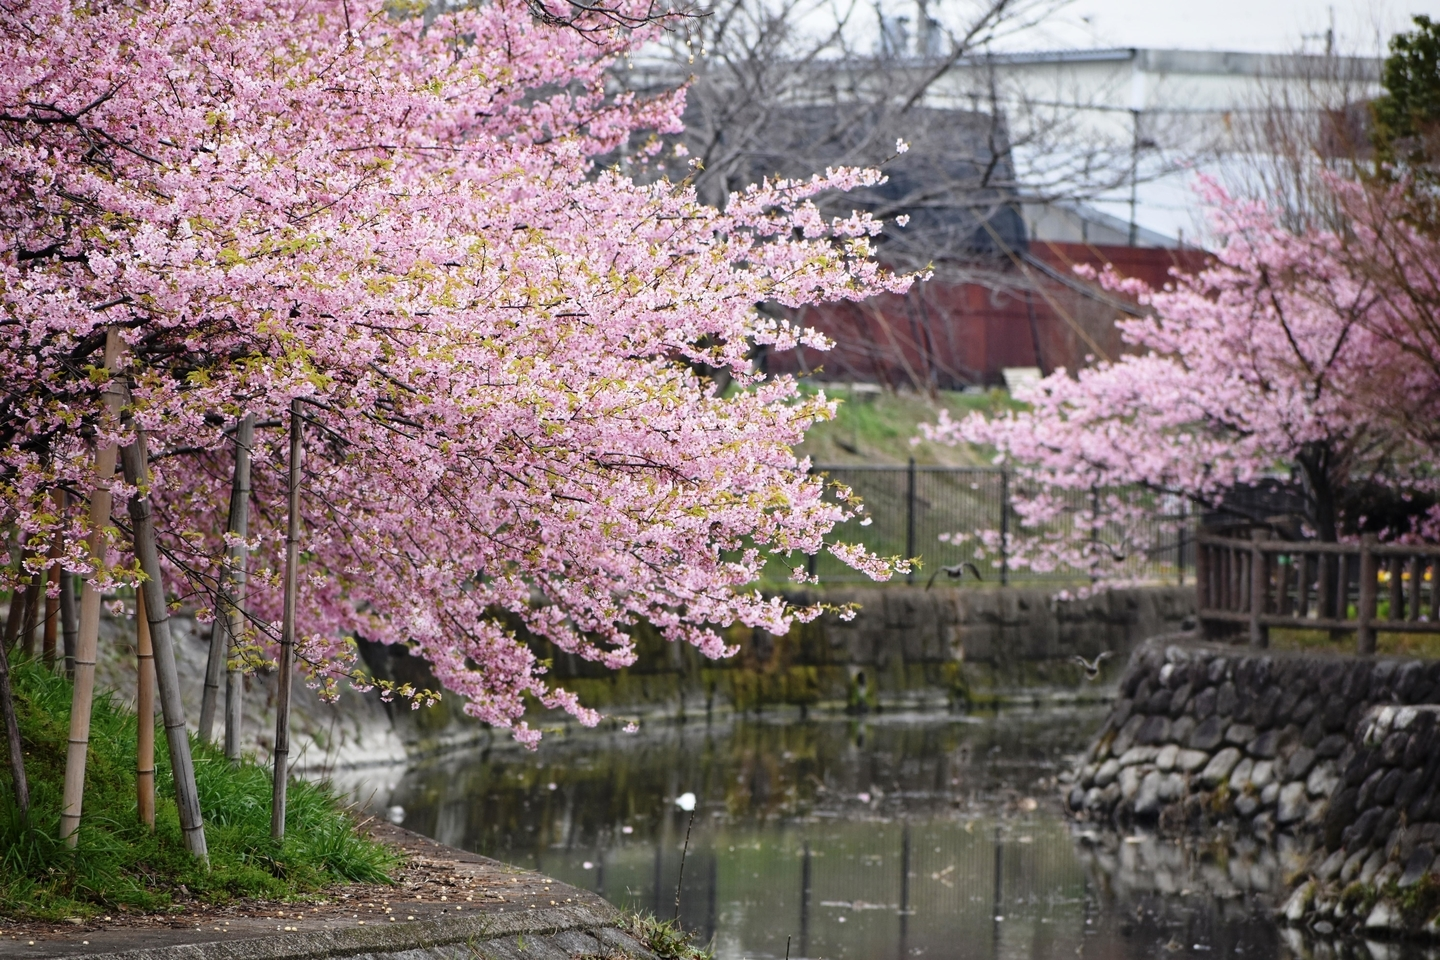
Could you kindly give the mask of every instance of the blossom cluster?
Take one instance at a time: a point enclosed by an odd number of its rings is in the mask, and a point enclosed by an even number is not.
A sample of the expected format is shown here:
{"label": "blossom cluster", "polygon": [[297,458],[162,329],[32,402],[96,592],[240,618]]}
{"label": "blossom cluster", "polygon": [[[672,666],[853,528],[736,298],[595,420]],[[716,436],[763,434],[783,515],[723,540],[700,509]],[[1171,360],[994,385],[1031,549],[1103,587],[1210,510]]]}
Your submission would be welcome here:
{"label": "blossom cluster", "polygon": [[[878,180],[875,171],[835,170],[808,180],[763,183],[732,197],[724,213],[700,204],[686,183],[638,184],[599,164],[639,129],[678,130],[682,92],[645,99],[607,87],[606,66],[646,39],[647,4],[630,1],[558,18],[520,0],[499,0],[420,16],[378,0],[170,0],[97,7],[56,0],[20,0],[0,11],[0,414],[0,522],[21,533],[4,585],[36,577],[57,542],[66,567],[108,589],[137,579],[122,522],[131,487],[106,477],[118,504],[105,556],[89,556],[84,501],[93,487],[95,443],[147,434],[170,593],[206,611],[221,569],[234,423],[247,413],[257,419],[248,611],[262,649],[279,621],[288,408],[298,396],[306,413],[300,651],[317,683],[349,671],[356,637],[410,646],[478,718],[536,737],[520,720],[530,698],[593,722],[597,716],[551,682],[518,629],[615,668],[634,659],[627,631],[642,620],[714,657],[726,652],[716,628],[736,621],[782,633],[794,616],[813,616],[748,587],[768,560],[822,550],[822,537],[855,509],[825,492],[793,449],[811,423],[832,416],[833,404],[784,378],[761,381],[748,367],[754,345],[826,347],[823,336],[770,319],[756,305],[854,299],[907,286],[870,259],[878,223],[865,215],[821,222],[812,198]],[[126,418],[116,426],[101,418],[101,393],[114,376],[128,385]],[[113,371],[99,357],[108,330],[118,329],[127,348]],[[885,564],[841,547],[838,556],[883,578]],[[737,385],[721,394],[698,370],[731,370]],[[67,489],[75,509],[58,515],[50,493]]]}
{"label": "blossom cluster", "polygon": [[[990,420],[977,415],[957,422],[945,416],[923,431],[932,440],[990,446],[1018,471],[1020,533],[1009,545],[1013,565],[1080,571],[1097,580],[1122,579],[1134,560],[1158,550],[1156,513],[1176,517],[1187,500],[1209,510],[1222,508],[1237,489],[1268,479],[1297,480],[1306,500],[1303,534],[1334,541],[1368,525],[1355,491],[1381,490],[1433,500],[1440,486],[1434,447],[1397,420],[1395,409],[1402,406],[1416,422],[1433,423],[1440,414],[1440,376],[1434,347],[1396,333],[1394,289],[1356,265],[1356,233],[1287,232],[1268,208],[1234,199],[1212,185],[1206,187],[1222,242],[1206,269],[1155,290],[1107,271],[1098,278],[1107,286],[1134,296],[1150,309],[1147,316],[1118,322],[1130,350],[1120,358],[1075,371],[1057,370],[1027,390],[1029,409]],[[1431,244],[1415,271],[1434,276],[1436,246]],[[1384,531],[1389,536],[1412,534],[1425,523],[1422,517]],[[998,547],[991,530],[981,540]]]}

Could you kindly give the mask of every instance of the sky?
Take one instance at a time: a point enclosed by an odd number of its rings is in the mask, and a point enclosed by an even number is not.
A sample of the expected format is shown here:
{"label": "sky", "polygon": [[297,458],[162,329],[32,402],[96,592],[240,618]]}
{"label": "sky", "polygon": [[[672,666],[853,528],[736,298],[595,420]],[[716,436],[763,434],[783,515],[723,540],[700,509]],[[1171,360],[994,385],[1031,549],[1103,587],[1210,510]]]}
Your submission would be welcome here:
{"label": "sky", "polygon": [[1047,49],[1119,46],[1273,52],[1324,52],[1324,35],[1333,19],[1339,53],[1381,54],[1386,38],[1407,26],[1412,14],[1426,14],[1440,19],[1440,0],[1338,0],[1175,0],[1072,0],[1039,26],[1011,39],[1007,46],[1029,49]]}

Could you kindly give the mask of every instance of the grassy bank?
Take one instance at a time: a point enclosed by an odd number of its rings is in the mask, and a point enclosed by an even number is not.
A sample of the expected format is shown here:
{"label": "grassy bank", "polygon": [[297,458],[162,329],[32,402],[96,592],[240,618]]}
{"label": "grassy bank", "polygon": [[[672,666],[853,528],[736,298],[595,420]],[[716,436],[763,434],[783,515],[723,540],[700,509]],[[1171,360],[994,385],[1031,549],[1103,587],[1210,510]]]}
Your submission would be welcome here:
{"label": "grassy bank", "polygon": [[[1328,630],[1271,627],[1269,632],[1270,646],[1276,649],[1306,651],[1333,651],[1349,654],[1355,652],[1356,634],[1352,631],[1345,631],[1338,637],[1332,637]],[[1382,631],[1376,631],[1376,653],[1383,656],[1411,657],[1429,659],[1440,659],[1440,634]]]}
{"label": "grassy bank", "polygon": [[812,426],[798,450],[820,464],[903,464],[913,457],[921,464],[956,466],[989,466],[991,453],[968,447],[959,448],[922,442],[911,445],[922,423],[935,423],[942,408],[957,420],[977,411],[992,416],[1005,411],[1024,408],[999,389],[980,394],[940,391],[933,397],[911,392],[859,392],[840,384],[806,384],[804,390],[823,388],[826,394],[841,401],[836,419]]}
{"label": "grassy bank", "polygon": [[358,834],[354,820],[324,787],[298,780],[290,786],[285,840],[278,843],[270,839],[270,777],[267,769],[250,760],[234,766],[215,747],[191,740],[198,785],[212,864],[209,871],[187,854],[182,840],[164,736],[157,736],[157,816],[153,834],[138,821],[135,790],[136,716],[108,695],[97,695],[93,713],[82,826],[77,850],[69,849],[57,839],[71,696],[71,684],[36,662],[16,664],[14,680],[32,802],[28,823],[19,813],[6,761],[0,780],[0,913],[14,919],[57,919],[117,911],[163,911],[176,902],[196,898],[215,903],[243,897],[274,899],[293,897],[344,881],[386,882],[396,860],[386,848]]}

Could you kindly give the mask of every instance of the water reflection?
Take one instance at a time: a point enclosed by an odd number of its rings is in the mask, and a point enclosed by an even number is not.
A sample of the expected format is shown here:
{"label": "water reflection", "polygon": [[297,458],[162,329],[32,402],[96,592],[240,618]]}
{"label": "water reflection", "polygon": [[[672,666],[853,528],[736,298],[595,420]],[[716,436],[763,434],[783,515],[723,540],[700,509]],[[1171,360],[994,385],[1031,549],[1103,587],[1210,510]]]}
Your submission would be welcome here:
{"label": "water reflection", "polygon": [[[743,720],[723,725],[654,726],[641,734],[587,732],[549,738],[536,755],[503,745],[412,767],[391,796],[375,803],[404,806],[406,826],[450,844],[537,869],[625,905],[669,917],[678,909],[684,925],[713,940],[719,959],[784,957],[811,958],[1118,958],[1184,955],[1273,957],[1293,954],[1268,917],[1271,893],[1287,866],[1284,852],[1077,833],[1061,813],[1054,778],[1104,718],[1100,710],[1078,709],[1004,714],[983,720],[936,715],[779,723]],[[681,858],[691,817],[673,802],[688,790],[699,797],[681,877]]]}

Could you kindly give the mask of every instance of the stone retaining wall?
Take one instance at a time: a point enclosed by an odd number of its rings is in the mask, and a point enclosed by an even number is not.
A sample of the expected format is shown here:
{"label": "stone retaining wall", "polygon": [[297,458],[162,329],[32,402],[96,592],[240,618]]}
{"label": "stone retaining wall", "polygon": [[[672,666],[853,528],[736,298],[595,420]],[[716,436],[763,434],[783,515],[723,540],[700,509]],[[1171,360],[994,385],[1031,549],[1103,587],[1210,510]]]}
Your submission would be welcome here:
{"label": "stone retaining wall", "polygon": [[[875,587],[796,591],[786,595],[793,603],[857,604],[856,616],[847,622],[831,612],[780,637],[750,628],[733,627],[725,637],[740,652],[725,661],[707,661],[691,649],[675,647],[644,627],[636,628],[638,663],[613,672],[540,644],[538,653],[554,663],[551,675],[591,706],[610,712],[657,712],[694,715],[718,711],[752,711],[785,706],[823,709],[928,708],[1028,699],[1058,690],[1095,696],[1105,687],[1085,683],[1073,657],[1113,653],[1105,674],[1117,674],[1131,651],[1148,637],[1180,628],[1194,613],[1194,588],[1148,587],[1111,590],[1084,599],[1057,600],[1054,588],[951,587],[895,584]],[[423,687],[436,686],[422,662],[410,658],[402,648],[363,647],[367,664],[377,675]],[[423,740],[451,720],[464,724],[449,705],[433,711],[395,710],[398,725],[425,728],[407,739]]]}
{"label": "stone retaining wall", "polygon": [[1440,662],[1261,652],[1161,638],[1138,649],[1125,670],[1111,714],[1068,786],[1068,804],[1078,818],[1120,824],[1151,823],[1162,831],[1191,831],[1217,826],[1297,851],[1302,868],[1289,872],[1293,890],[1283,910],[1287,919],[1327,932],[1346,927],[1413,931],[1433,922],[1440,909]]}
{"label": "stone retaining wall", "polygon": [[[761,710],[781,706],[844,709],[977,705],[1063,693],[1102,696],[1106,685],[1084,683],[1073,656],[1113,652],[1106,675],[1118,674],[1131,650],[1149,636],[1179,627],[1194,611],[1193,588],[1149,587],[1110,591],[1085,599],[1059,601],[1046,589],[897,585],[795,593],[795,602],[858,603],[860,610],[851,622],[830,613],[781,637],[750,629],[733,629],[727,638],[740,652],[728,661],[707,661],[691,648],[678,647],[638,628],[639,663],[615,672],[553,650],[542,651],[554,664],[552,676],[577,692],[584,703],[619,717]],[[297,769],[323,772],[403,764],[408,758],[448,750],[491,737],[492,731],[462,713],[462,698],[448,693],[435,706],[414,710],[357,693],[341,683],[338,702],[328,703],[302,684],[292,691],[292,763]],[[126,702],[134,701],[133,619],[104,616],[96,681]],[[197,716],[209,637],[209,627],[184,614],[172,617],[178,671],[192,726]],[[273,671],[247,676],[241,744],[263,759],[270,756],[276,686]],[[377,676],[429,689],[440,688],[425,662],[401,647],[361,644],[367,667]]]}
{"label": "stone retaining wall", "polygon": [[1440,758],[1440,704],[1373,707],[1358,725],[1353,742],[1342,755],[1343,771],[1328,804],[1323,833],[1303,879],[1285,907],[1289,919],[1314,925],[1392,929],[1423,929],[1429,935],[1440,933],[1436,922],[1440,907]]}

